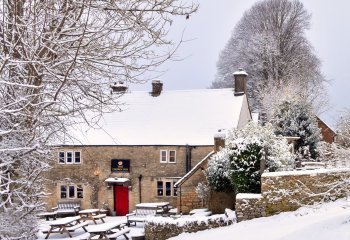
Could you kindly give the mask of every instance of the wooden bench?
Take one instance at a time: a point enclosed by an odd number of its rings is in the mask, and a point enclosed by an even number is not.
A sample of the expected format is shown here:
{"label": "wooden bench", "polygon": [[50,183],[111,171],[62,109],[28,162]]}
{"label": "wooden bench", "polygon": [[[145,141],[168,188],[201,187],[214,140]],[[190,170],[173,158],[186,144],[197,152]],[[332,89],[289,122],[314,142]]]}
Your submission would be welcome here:
{"label": "wooden bench", "polygon": [[[72,240],[89,240],[90,238],[90,233],[86,232],[87,233],[84,233],[80,235],[70,238]],[[50,240],[62,240],[62,238],[56,238],[58,239],[54,238],[50,238]]]}
{"label": "wooden bench", "polygon": [[82,222],[80,223],[79,223],[70,227],[65,228],[70,232],[74,232],[76,229],[80,228],[83,228],[86,233],[87,231],[88,230],[84,227],[88,225],[88,222]]}
{"label": "wooden bench", "polygon": [[136,226],[137,221],[138,222],[144,222],[148,216],[156,216],[158,207],[137,207],[134,213],[128,214],[126,215],[127,219],[127,225],[130,226],[130,223],[134,222]]}
{"label": "wooden bench", "polygon": [[118,237],[123,235],[126,239],[129,239],[127,235],[126,234],[130,232],[130,228],[126,227],[120,230],[111,230],[115,233],[113,233],[106,236],[110,239],[116,239]]}
{"label": "wooden bench", "polygon": [[56,220],[57,213],[55,212],[40,212],[42,213],[38,213],[37,216],[43,218],[47,219],[45,220],[48,221],[49,221],[49,218],[53,218],[51,219]]}
{"label": "wooden bench", "polygon": [[78,215],[78,214],[80,210],[80,200],[76,200],[72,199],[73,200],[59,200],[56,207],[52,208],[56,213],[58,215]]}
{"label": "wooden bench", "polygon": [[92,217],[95,224],[96,224],[96,220],[100,220],[104,223],[105,223],[104,219],[106,216],[106,214],[100,214],[96,215],[93,215]]}

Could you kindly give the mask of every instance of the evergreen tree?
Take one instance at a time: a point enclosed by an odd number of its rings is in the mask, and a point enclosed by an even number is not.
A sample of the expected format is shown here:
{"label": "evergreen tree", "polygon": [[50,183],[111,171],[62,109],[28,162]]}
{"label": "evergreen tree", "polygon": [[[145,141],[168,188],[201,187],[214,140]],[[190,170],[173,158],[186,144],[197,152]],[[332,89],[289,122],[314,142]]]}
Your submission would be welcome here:
{"label": "evergreen tree", "polygon": [[312,107],[310,103],[305,100],[292,100],[286,99],[281,101],[274,110],[271,122],[275,127],[275,132],[277,135],[297,137],[301,137],[296,143],[295,150],[301,152],[306,146],[310,153],[312,158],[316,159],[317,153],[316,149],[318,143],[321,139],[320,130],[317,125],[317,121],[316,117],[313,113]]}

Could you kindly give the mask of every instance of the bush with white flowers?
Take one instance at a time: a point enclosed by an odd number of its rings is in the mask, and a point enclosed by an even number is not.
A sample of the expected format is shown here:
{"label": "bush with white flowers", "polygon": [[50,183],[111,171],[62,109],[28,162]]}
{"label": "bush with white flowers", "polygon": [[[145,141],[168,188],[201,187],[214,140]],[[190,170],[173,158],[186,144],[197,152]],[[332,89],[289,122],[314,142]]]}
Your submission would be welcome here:
{"label": "bush with white flowers", "polygon": [[233,187],[237,192],[260,192],[260,185],[261,169],[260,164],[261,160],[265,160],[265,171],[269,171],[288,170],[292,168],[293,156],[290,152],[286,139],[275,135],[272,125],[268,124],[262,126],[255,123],[248,123],[243,129],[230,131],[225,140],[226,146],[214,155],[209,162],[206,172],[207,179],[210,186],[213,190],[220,191],[232,190]]}

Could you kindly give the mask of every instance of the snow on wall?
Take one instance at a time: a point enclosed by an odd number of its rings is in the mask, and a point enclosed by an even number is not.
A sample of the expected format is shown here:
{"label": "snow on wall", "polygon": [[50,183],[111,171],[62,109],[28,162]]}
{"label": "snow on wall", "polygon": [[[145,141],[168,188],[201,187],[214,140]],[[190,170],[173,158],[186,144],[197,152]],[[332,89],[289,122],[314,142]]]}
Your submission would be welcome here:
{"label": "snow on wall", "polygon": [[211,228],[215,228],[223,226],[231,225],[236,221],[234,213],[230,212],[227,215],[223,214],[213,215],[208,217],[198,216],[195,217],[191,216],[181,216],[180,218],[174,219],[167,217],[151,217],[146,220],[145,225],[145,239],[152,240],[165,240],[178,235],[184,232],[195,232],[205,230]]}
{"label": "snow on wall", "polygon": [[236,206],[237,220],[241,221],[259,217],[268,216],[288,211],[293,211],[304,205],[310,205],[334,200],[348,196],[350,193],[350,169],[319,169],[315,170],[295,171],[286,172],[264,173],[261,179],[261,197],[259,198],[257,194],[237,194]]}

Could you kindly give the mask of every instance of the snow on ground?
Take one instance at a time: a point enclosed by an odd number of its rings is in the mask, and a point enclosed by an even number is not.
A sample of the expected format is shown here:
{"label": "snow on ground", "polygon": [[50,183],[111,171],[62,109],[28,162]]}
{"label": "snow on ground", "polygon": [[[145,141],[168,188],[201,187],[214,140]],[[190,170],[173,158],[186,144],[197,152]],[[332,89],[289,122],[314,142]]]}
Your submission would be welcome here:
{"label": "snow on ground", "polygon": [[[45,239],[46,234],[43,234],[40,230],[45,230],[49,229],[49,224],[48,226],[49,221],[42,220],[40,226],[39,225],[39,231],[37,235],[39,237],[36,239],[41,240]],[[131,229],[130,233],[126,235],[128,235],[129,239],[131,239],[130,234],[133,233],[139,233],[144,231],[143,224],[144,223],[137,223],[136,226],[133,225],[130,227]],[[67,235],[69,234],[65,234],[51,233],[48,239],[54,239],[67,240],[72,239]],[[112,221],[125,222],[126,224],[126,218],[125,216],[123,217],[107,217],[105,218],[105,222],[114,222]],[[78,236],[84,233],[84,229],[80,228],[71,233],[73,237]],[[121,240],[125,239],[124,236],[121,236],[116,239]],[[89,225],[94,225],[93,221],[89,221]],[[101,221],[97,221],[98,223],[102,223]]]}
{"label": "snow on ground", "polygon": [[258,239],[281,240],[317,240],[330,240],[328,239],[346,240],[350,239],[350,200],[338,200],[338,201],[321,205],[301,208],[294,212],[289,212],[269,217],[255,219],[238,223],[230,226],[193,233],[185,233],[170,239],[175,240],[216,240],[235,239],[254,240]]}

